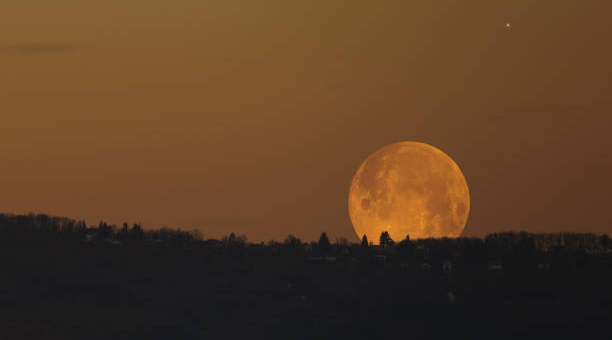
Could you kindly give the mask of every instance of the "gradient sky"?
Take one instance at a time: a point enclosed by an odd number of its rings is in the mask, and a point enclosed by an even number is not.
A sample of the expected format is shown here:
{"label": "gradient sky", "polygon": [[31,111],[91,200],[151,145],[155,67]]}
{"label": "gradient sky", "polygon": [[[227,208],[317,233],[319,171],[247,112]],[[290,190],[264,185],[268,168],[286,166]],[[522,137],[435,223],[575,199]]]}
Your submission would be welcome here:
{"label": "gradient sky", "polygon": [[160,1],[3,0],[0,10],[0,211],[14,213],[39,212],[98,222],[141,222],[147,227],[167,226],[201,230],[210,238],[234,232],[247,234],[250,240],[282,239],[290,233],[313,240],[325,229],[332,239],[340,235],[356,241],[347,212],[347,194],[353,174],[368,155],[390,142],[419,141],[441,148],[459,164],[471,188],[472,208],[465,234],[479,235],[502,230],[612,232],[611,200],[612,184],[612,2],[608,0],[510,0],[284,1],[278,0]]}

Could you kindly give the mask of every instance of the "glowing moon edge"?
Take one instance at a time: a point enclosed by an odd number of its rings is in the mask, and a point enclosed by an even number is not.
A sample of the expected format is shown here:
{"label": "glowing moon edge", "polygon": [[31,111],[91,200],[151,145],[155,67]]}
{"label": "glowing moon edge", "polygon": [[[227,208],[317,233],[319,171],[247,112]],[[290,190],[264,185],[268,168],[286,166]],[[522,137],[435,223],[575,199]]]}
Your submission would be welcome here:
{"label": "glowing moon edge", "polygon": [[387,145],[368,156],[358,169],[351,183],[348,202],[349,214],[353,227],[359,238],[366,234],[369,241],[378,244],[380,234],[386,230],[395,241],[400,241],[408,235],[411,239],[459,237],[465,229],[470,211],[470,195],[467,181],[459,167],[447,154],[433,146],[418,142],[400,142]]}

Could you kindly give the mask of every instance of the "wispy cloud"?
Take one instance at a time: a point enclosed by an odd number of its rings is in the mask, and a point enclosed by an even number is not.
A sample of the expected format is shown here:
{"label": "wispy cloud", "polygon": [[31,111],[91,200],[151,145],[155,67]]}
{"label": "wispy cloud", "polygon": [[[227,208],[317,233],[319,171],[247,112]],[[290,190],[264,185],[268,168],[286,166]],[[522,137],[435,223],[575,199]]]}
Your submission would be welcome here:
{"label": "wispy cloud", "polygon": [[68,44],[48,43],[22,43],[20,44],[0,45],[0,57],[5,56],[25,56],[45,54],[53,54],[58,53],[69,52],[75,50],[76,46]]}

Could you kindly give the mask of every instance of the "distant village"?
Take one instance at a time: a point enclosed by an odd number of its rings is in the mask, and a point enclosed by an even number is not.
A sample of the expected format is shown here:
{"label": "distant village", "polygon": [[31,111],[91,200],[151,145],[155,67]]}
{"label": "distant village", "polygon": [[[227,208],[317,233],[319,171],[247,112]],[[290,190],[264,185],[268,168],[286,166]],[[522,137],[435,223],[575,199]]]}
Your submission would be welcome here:
{"label": "distant village", "polygon": [[[524,232],[494,233],[483,238],[393,239],[384,231],[375,241],[363,237],[360,243],[350,243],[345,239],[330,240],[324,231],[317,242],[304,242],[291,234],[280,242],[252,243],[244,236],[232,233],[219,239],[205,239],[200,233],[169,229],[148,230],[137,224],[116,226],[101,222],[95,228],[71,219],[42,215],[20,215],[0,214],[0,262],[3,278],[0,282],[0,310],[4,316],[0,324],[0,339],[39,338],[51,339],[88,338],[95,333],[98,339],[125,339],[125,333],[148,339],[184,339],[227,338],[248,337],[254,329],[288,338],[311,339],[340,338],[373,339],[386,332],[399,334],[408,328],[412,334],[442,338],[479,332],[478,338],[489,338],[505,328],[524,334],[541,328],[543,338],[560,338],[564,333],[563,325],[609,319],[612,308],[612,253],[608,236],[583,233],[536,234]],[[590,326],[590,331],[609,330],[609,322]]]}
{"label": "distant village", "polygon": [[323,231],[318,242],[304,242],[291,234],[283,242],[271,241],[264,243],[249,243],[246,236],[231,234],[220,239],[204,239],[200,231],[187,231],[164,228],[156,230],[144,230],[140,224],[129,225],[125,223],[120,227],[101,222],[95,227],[88,227],[85,222],[39,214],[20,215],[0,214],[0,224],[1,242],[30,243],[76,242],[86,244],[114,247],[178,248],[188,250],[201,250],[218,254],[239,252],[253,254],[267,253],[292,256],[310,261],[334,262],[339,261],[395,264],[404,269],[432,270],[446,272],[461,269],[485,269],[491,271],[498,271],[506,269],[530,269],[547,270],[561,267],[578,269],[584,267],[583,258],[590,254],[606,254],[612,251],[609,236],[589,233],[546,233],[508,232],[490,234],[483,238],[448,238],[411,240],[408,235],[403,240],[393,240],[386,231],[381,234],[376,245],[364,235],[361,243],[352,244],[342,237],[332,242]]}

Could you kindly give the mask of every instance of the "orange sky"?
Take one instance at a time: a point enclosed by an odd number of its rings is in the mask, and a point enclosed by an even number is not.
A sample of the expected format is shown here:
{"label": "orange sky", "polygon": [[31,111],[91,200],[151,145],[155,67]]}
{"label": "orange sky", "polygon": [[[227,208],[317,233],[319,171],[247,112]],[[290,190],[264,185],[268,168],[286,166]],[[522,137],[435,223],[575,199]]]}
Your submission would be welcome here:
{"label": "orange sky", "polygon": [[612,128],[612,2],[606,0],[442,1],[276,1],[189,0],[159,1],[3,0],[0,15],[0,211],[13,213],[40,212],[97,222],[141,222],[149,227],[199,228],[210,238],[236,231],[255,241],[284,238],[289,233],[312,240],[324,229],[332,236],[355,238],[347,213],[347,190],[356,168],[372,152],[389,143],[410,140],[432,144],[449,154],[463,170],[472,193],[472,209],[466,232],[472,236],[503,230],[612,232],[610,213]]}

